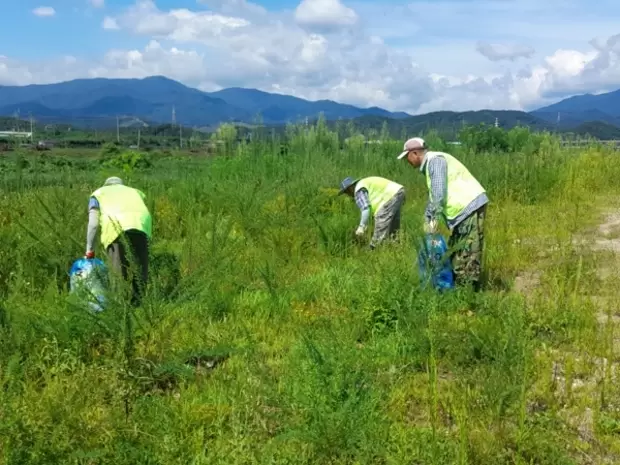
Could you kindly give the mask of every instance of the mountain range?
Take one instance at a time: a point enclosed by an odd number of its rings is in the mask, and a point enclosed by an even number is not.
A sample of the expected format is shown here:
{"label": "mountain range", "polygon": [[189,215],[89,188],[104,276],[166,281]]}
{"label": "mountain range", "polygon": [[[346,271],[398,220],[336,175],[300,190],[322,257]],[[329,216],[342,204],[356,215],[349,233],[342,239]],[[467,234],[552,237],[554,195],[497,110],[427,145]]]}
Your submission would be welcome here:
{"label": "mountain range", "polygon": [[588,94],[570,97],[549,106],[530,112],[535,116],[541,119],[557,124],[562,127],[570,127],[587,122],[598,121],[616,126],[620,126],[620,90],[609,92],[596,95]]}
{"label": "mountain range", "polygon": [[108,125],[119,116],[131,116],[149,124],[170,123],[173,118],[178,124],[197,127],[218,125],[223,122],[255,122],[259,112],[264,124],[282,124],[316,117],[321,112],[329,119],[350,119],[366,115],[400,118],[410,116],[405,113],[393,113],[376,107],[364,109],[327,100],[310,101],[286,95],[268,93],[253,89],[230,88],[211,93],[203,92],[161,76],[155,76],[142,79],[79,79],[55,84],[18,86],[0,86],[0,116],[32,116],[40,121],[59,122],[70,122],[84,126]]}
{"label": "mountain range", "polygon": [[455,125],[461,122],[477,123],[482,122],[493,123],[496,117],[502,127],[524,124],[536,129],[575,130],[587,123],[596,122],[614,128],[620,125],[620,90],[598,95],[589,94],[571,97],[549,106],[529,112],[512,111],[438,112],[413,116],[403,112],[391,112],[377,107],[361,108],[328,100],[310,101],[291,96],[243,88],[231,88],[209,93],[192,88],[162,76],[154,76],[142,79],[80,79],[53,84],[20,86],[0,86],[0,116],[32,117],[40,123],[65,123],[83,127],[101,128],[115,126],[118,117],[123,125],[156,125],[174,122],[186,126],[209,129],[225,122],[253,124],[259,115],[263,124],[272,126],[312,119],[323,113],[327,120],[354,120],[360,126],[376,127],[387,121],[409,131],[437,126]]}

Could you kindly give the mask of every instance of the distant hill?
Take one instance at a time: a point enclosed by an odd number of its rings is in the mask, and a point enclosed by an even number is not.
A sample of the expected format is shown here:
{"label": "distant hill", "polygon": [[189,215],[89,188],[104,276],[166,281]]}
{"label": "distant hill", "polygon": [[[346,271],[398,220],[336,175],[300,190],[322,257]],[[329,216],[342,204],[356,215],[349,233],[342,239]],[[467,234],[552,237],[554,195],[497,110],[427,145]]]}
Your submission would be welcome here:
{"label": "distant hill", "polygon": [[[600,121],[590,121],[559,128],[554,123],[538,118],[530,113],[518,111],[503,111],[482,110],[478,111],[458,112],[445,111],[436,112],[399,119],[388,118],[373,116],[365,116],[351,120],[355,127],[363,131],[374,130],[379,132],[385,124],[391,136],[402,139],[434,130],[447,139],[456,140],[460,129],[465,125],[494,125],[497,117],[498,127],[508,130],[517,126],[525,126],[534,131],[549,131],[568,135],[587,136],[602,140],[620,140],[620,123],[618,126]],[[332,126],[338,124],[331,122]]]}
{"label": "distant hill", "polygon": [[486,110],[462,112],[444,111],[412,116],[402,112],[391,112],[377,107],[361,108],[328,100],[310,101],[291,96],[238,87],[207,93],[161,76],[154,76],[142,79],[80,79],[48,85],[0,86],[0,116],[27,118],[31,115],[41,124],[69,124],[75,127],[98,129],[115,128],[118,117],[120,127],[171,124],[174,110],[175,121],[183,126],[212,130],[225,121],[247,126],[256,123],[259,115],[264,125],[272,128],[306,120],[315,120],[321,112],[330,123],[351,121],[361,130],[378,129],[387,124],[391,133],[399,137],[405,134],[415,134],[435,129],[452,138],[464,124],[494,124],[497,117],[500,127],[508,129],[517,125],[529,126],[533,130],[571,131],[577,133],[613,134],[620,125],[620,90],[604,94],[576,96],[531,112]]}
{"label": "distant hill", "polygon": [[558,113],[559,115],[559,127],[566,128],[574,128],[586,122],[599,121],[616,126],[620,126],[620,89],[612,92],[596,95],[588,94],[570,97],[554,104],[532,111],[531,114],[554,124],[558,124]]}
{"label": "distant hill", "polygon": [[254,114],[261,113],[265,122],[278,122],[287,121],[292,119],[297,120],[307,117],[315,117],[322,112],[327,120],[343,119],[349,119],[366,115],[371,115],[395,118],[402,118],[411,116],[403,112],[393,113],[377,107],[362,109],[351,105],[343,104],[328,100],[310,101],[287,95],[269,93],[253,89],[237,88],[230,88],[208,94],[214,97],[220,98],[230,104]]}
{"label": "distant hill", "polygon": [[376,116],[365,116],[352,119],[354,126],[365,131],[372,129],[379,130],[386,124],[392,136],[400,138],[423,133],[433,129],[437,131],[442,135],[453,139],[464,125],[475,125],[482,124],[493,125],[496,121],[501,128],[510,129],[516,126],[526,126],[533,130],[553,130],[553,125],[528,113],[519,111],[503,111],[481,110],[462,112],[442,111],[396,119]]}
{"label": "distant hill", "polygon": [[580,136],[588,136],[603,140],[620,140],[620,127],[599,121],[592,121],[583,123],[575,127],[570,129],[570,132]]}
{"label": "distant hill", "polygon": [[20,86],[0,86],[0,115],[13,115],[18,112],[22,117],[29,114],[36,118],[46,122],[67,122],[75,125],[100,126],[113,124],[117,116],[130,115],[154,123],[171,122],[173,107],[177,113],[177,121],[189,125],[205,123],[214,124],[223,121],[233,121],[251,118],[249,114],[201,91],[190,88],[170,79],[159,77],[151,77],[143,79],[80,79],[56,84]]}
{"label": "distant hill", "polygon": [[251,89],[233,88],[211,93],[206,93],[161,76],[156,76],[143,79],[81,79],[54,84],[19,86],[0,86],[0,115],[7,116],[19,115],[23,117],[28,115],[51,122],[65,122],[85,126],[110,125],[117,116],[133,116],[154,124],[168,123],[172,121],[172,113],[174,107],[176,122],[189,126],[212,126],[222,122],[254,122],[259,112],[265,124],[282,124],[315,117],[322,112],[328,119],[353,118],[365,115],[375,115],[396,118],[410,116],[405,113],[393,113],[376,107],[364,109],[327,100],[313,102],[290,96],[263,92]]}

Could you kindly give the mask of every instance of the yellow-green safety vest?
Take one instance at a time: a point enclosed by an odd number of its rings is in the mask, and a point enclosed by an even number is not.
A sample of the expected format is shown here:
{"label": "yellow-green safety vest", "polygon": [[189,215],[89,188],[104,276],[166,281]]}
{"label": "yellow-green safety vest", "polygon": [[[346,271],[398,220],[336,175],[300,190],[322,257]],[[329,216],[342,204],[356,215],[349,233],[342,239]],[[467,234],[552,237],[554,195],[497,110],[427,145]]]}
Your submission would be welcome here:
{"label": "yellow-green safety vest", "polygon": [[[429,151],[426,155],[426,162],[427,166],[431,159],[437,156],[442,156],[446,159],[447,165],[447,194],[443,208],[443,213],[448,220],[452,220],[458,216],[472,201],[480,195],[486,192],[484,188],[462,163],[452,156],[443,152],[433,152]],[[426,177],[429,196],[432,199],[431,179],[427,168],[426,170]]]}
{"label": "yellow-green safety vest", "polygon": [[368,191],[371,210],[373,216],[401,189],[403,189],[403,186],[397,183],[384,178],[375,176],[361,179],[356,185],[355,192],[359,191],[360,189],[364,188]]}
{"label": "yellow-green safety vest", "polygon": [[147,207],[144,202],[145,196],[141,191],[124,185],[112,185],[102,187],[95,191],[92,195],[99,202],[100,218],[100,226],[101,232],[100,237],[103,247],[107,249],[110,244],[116,240],[121,233],[128,230],[138,230],[144,232],[150,240],[152,236],[152,217]]}

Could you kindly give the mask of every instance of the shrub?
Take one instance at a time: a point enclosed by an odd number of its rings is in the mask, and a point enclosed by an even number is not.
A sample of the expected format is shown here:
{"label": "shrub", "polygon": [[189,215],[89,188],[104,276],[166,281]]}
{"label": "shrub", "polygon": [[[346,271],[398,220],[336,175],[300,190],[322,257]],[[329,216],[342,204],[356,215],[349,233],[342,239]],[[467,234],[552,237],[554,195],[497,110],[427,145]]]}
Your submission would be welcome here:
{"label": "shrub", "polygon": [[121,169],[123,172],[128,173],[137,170],[144,170],[150,168],[152,164],[150,157],[145,153],[134,151],[125,151],[106,159],[102,163],[102,168]]}

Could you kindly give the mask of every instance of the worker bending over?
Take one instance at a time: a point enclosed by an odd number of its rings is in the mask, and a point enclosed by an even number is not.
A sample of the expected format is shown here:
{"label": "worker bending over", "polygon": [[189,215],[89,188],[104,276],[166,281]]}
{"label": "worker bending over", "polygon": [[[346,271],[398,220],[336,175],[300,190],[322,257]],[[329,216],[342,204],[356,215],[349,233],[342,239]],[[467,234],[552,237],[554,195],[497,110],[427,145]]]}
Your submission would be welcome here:
{"label": "worker bending over", "polygon": [[[98,189],[91,195],[89,203],[89,220],[87,232],[86,258],[95,258],[94,245],[95,238],[100,229],[100,241],[107,253],[113,269],[122,274],[123,278],[132,283],[132,304],[139,305],[148,279],[149,247],[149,242],[152,236],[152,217],[144,201],[146,196],[141,191],[124,185],[121,179],[117,177],[111,177],[106,180],[104,186]],[[138,266],[137,273],[130,265],[136,262]]]}
{"label": "worker bending over", "polygon": [[347,177],[341,182],[339,195],[343,193],[354,198],[357,205],[361,211],[361,219],[355,235],[362,238],[366,231],[371,214],[375,217],[374,233],[370,245],[373,249],[387,237],[393,238],[400,229],[401,208],[405,199],[405,191],[402,185],[381,177],[374,176],[358,179]]}

